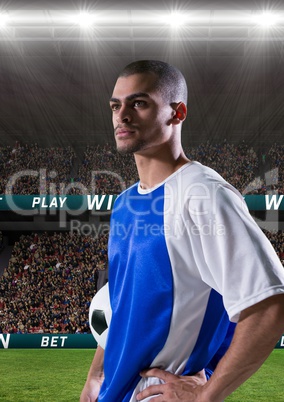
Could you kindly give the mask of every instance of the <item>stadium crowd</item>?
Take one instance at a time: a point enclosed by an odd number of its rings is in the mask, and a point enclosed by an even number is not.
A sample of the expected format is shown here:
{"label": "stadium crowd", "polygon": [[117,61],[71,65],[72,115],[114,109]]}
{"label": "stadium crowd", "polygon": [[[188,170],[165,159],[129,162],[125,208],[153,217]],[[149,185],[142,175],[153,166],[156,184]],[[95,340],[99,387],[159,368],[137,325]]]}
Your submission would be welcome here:
{"label": "stadium crowd", "polygon": [[61,147],[43,148],[38,146],[38,144],[26,144],[23,146],[17,142],[14,147],[5,146],[0,148],[0,194],[18,194],[22,195],[45,194],[63,194],[65,186],[69,184],[75,154],[71,147]]}
{"label": "stadium crowd", "polygon": [[102,235],[96,238],[61,232],[62,233],[22,235],[19,241],[15,243],[9,265],[0,279],[0,333],[82,333],[89,332],[88,319],[88,308],[95,293],[96,285],[97,271],[106,269],[107,259],[107,235]]}
{"label": "stadium crowd", "polygon": [[194,148],[189,149],[185,149],[188,158],[192,160],[196,160],[203,164],[212,168],[218,172],[221,176],[235,187],[242,193],[244,192],[247,187],[254,179],[259,167],[258,157],[254,149],[243,142],[237,145],[228,143],[225,139],[222,143],[213,144],[209,141]]}
{"label": "stadium crowd", "polygon": [[270,167],[271,175],[273,175],[272,180],[274,184],[273,185],[274,188],[278,194],[284,194],[284,145],[277,144],[275,143],[270,149],[268,155],[271,162]]}
{"label": "stadium crowd", "polygon": [[[0,280],[0,333],[89,333],[88,308],[95,292],[98,271],[106,269],[107,263],[107,234],[96,237],[61,232],[52,234],[46,233],[35,233],[31,235],[24,235],[15,243],[9,263]],[[13,148],[5,147],[0,148],[0,193],[12,194],[63,194],[67,185],[69,194],[117,194],[138,180],[136,167],[132,156],[122,156],[109,144],[86,148],[82,161],[74,164],[75,152],[70,148],[41,148],[37,144],[20,146],[17,142]],[[244,194],[264,194],[272,191],[284,195],[284,146],[275,144],[260,156],[247,143],[231,144],[224,140],[221,144],[208,142],[184,150],[190,159],[199,161],[217,171]],[[283,231],[271,232],[263,230],[274,247],[283,265],[284,261]],[[262,168],[269,171],[268,183],[258,177]],[[11,177],[20,172],[20,177],[12,184]],[[4,237],[0,231],[0,252]],[[36,174],[24,174],[28,169],[33,170]]]}
{"label": "stadium crowd", "polygon": [[104,146],[88,146],[85,151],[83,160],[78,172],[78,176],[75,180],[84,184],[90,194],[119,194],[120,192],[134,183],[138,180],[137,172],[133,157],[128,155],[123,156],[118,153],[114,147],[106,143]]}
{"label": "stadium crowd", "polygon": [[[105,270],[107,265],[107,234],[102,235],[96,238],[76,234],[62,233],[44,233],[40,234],[24,235],[15,243],[9,265],[0,279],[0,333],[89,333],[88,310],[92,298],[96,291],[97,270]],[[284,266],[284,231],[272,232],[265,230],[263,231],[271,242]]]}
{"label": "stadium crowd", "polygon": [[[114,147],[109,144],[93,146],[87,146],[82,159],[75,164],[76,154],[70,147],[64,148],[42,148],[35,144],[22,146],[17,143],[13,148],[7,147],[0,148],[0,193],[13,194],[106,194],[118,194],[138,180],[137,172],[133,157],[128,155],[123,156],[117,153]],[[250,146],[244,142],[237,144],[231,144],[225,141],[218,143],[205,142],[190,148],[185,148],[185,152],[190,159],[198,161],[214,169],[239,190],[242,194],[263,194],[272,191],[280,194],[284,194],[284,146],[275,144],[260,155]],[[266,159],[266,164],[265,168],[268,172],[265,179],[261,177],[260,171]],[[33,177],[29,172],[24,176],[23,171],[28,170],[36,172]],[[12,183],[14,175],[20,172],[20,176]]]}
{"label": "stadium crowd", "polygon": [[284,232],[280,230],[278,231],[270,231],[263,229],[264,234],[265,234],[271,243],[280,259],[283,266],[284,266]]}

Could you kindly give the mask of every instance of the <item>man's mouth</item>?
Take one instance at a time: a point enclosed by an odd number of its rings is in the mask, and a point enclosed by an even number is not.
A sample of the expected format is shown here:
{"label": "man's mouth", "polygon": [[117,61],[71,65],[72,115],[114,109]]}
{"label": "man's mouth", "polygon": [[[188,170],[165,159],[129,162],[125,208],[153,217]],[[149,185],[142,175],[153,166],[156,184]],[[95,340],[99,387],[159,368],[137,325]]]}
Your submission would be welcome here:
{"label": "man's mouth", "polygon": [[134,131],[126,128],[119,128],[115,130],[116,137],[122,138],[130,136],[134,133]]}

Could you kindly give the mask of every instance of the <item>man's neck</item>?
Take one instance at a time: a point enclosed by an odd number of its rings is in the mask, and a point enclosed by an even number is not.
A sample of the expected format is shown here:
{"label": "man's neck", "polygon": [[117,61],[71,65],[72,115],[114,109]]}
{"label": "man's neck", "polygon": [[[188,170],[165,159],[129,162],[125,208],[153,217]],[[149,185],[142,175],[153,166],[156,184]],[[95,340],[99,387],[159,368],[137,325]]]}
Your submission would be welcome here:
{"label": "man's neck", "polygon": [[178,153],[168,152],[158,153],[155,155],[148,155],[134,154],[136,164],[140,180],[140,184],[141,188],[146,189],[152,188],[159,184],[185,164],[189,162],[189,159],[185,155],[182,149]]}

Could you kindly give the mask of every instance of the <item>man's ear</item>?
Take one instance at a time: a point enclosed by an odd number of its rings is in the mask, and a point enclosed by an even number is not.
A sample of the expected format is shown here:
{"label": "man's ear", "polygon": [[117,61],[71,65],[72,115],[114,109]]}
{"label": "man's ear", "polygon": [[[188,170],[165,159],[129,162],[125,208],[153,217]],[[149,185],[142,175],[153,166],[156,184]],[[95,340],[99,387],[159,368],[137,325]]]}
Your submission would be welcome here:
{"label": "man's ear", "polygon": [[173,112],[174,114],[172,120],[172,124],[179,124],[185,120],[187,115],[187,109],[186,105],[182,102],[177,103],[173,104]]}

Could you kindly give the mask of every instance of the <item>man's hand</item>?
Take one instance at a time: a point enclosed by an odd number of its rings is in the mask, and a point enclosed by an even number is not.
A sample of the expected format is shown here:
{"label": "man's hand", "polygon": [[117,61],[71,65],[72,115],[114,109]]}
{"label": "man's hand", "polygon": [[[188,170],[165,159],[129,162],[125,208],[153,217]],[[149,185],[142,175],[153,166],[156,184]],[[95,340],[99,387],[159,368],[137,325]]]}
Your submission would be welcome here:
{"label": "man's hand", "polygon": [[103,365],[104,357],[104,350],[98,345],[97,349],[90,367],[87,379],[81,394],[80,398],[80,402],[96,402],[98,398],[99,392],[104,379]]}
{"label": "man's hand", "polygon": [[207,381],[204,370],[201,371],[195,375],[191,376],[178,376],[160,369],[154,368],[145,371],[141,373],[141,377],[156,377],[164,381],[164,384],[154,385],[148,387],[137,395],[137,400],[139,401],[145,398],[153,396],[153,401],[158,402],[202,402],[200,395],[201,388]]}
{"label": "man's hand", "polygon": [[96,402],[98,397],[102,382],[102,380],[94,379],[88,379],[86,382],[81,394],[80,398],[80,402]]}

